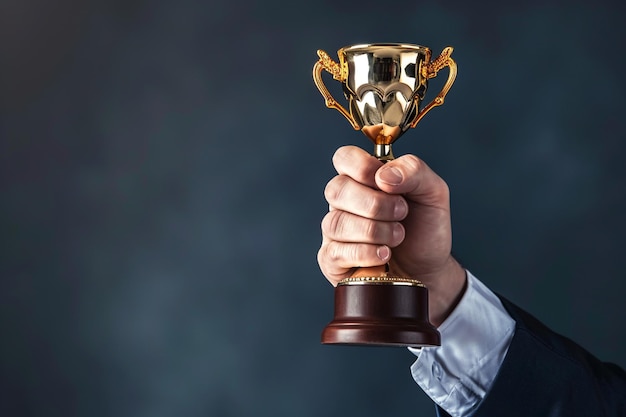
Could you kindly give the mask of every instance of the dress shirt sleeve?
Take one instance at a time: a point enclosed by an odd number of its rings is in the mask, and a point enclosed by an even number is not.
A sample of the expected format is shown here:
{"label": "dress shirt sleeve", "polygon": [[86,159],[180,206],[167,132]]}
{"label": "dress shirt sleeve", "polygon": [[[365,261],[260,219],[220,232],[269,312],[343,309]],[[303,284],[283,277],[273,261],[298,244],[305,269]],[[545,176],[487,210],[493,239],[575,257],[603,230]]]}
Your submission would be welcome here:
{"label": "dress shirt sleeve", "polygon": [[490,388],[505,357],[515,331],[515,322],[504,308],[498,297],[468,271],[467,276],[468,281],[466,291],[455,309],[439,328],[442,342],[440,347],[408,348],[418,357],[411,367],[412,376],[416,382],[432,400],[453,417],[465,417],[475,410]]}

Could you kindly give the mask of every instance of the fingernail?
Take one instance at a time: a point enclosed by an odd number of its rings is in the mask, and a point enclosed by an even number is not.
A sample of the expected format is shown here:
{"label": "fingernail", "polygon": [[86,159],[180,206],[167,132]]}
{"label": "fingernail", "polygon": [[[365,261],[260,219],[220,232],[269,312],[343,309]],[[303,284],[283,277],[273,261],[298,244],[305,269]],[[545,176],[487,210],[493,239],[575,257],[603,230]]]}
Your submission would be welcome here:
{"label": "fingernail", "polygon": [[377,250],[377,254],[380,259],[384,261],[385,261],[389,258],[390,254],[390,249],[386,246],[380,246]]}
{"label": "fingernail", "polygon": [[398,185],[402,182],[403,178],[401,172],[397,168],[391,167],[384,167],[379,173],[379,177],[381,181],[387,184],[392,185]]}
{"label": "fingernail", "polygon": [[398,223],[394,225],[392,233],[393,237],[393,241],[399,243],[403,240],[404,236],[404,230],[403,226],[399,223]]}
{"label": "fingernail", "polygon": [[396,203],[394,207],[394,219],[399,220],[401,220],[405,218],[408,212],[408,206],[405,200],[403,199],[399,199]]}

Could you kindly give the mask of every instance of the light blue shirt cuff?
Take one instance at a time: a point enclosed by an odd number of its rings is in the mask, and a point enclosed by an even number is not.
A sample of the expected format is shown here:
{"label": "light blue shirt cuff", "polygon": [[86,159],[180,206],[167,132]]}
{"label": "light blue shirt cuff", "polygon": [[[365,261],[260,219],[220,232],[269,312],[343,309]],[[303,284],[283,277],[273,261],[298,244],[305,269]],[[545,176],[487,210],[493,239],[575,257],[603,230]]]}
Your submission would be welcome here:
{"label": "light blue shirt cuff", "polygon": [[514,334],[515,322],[506,311],[497,296],[467,270],[467,289],[455,309],[438,329],[441,334],[442,343],[440,347],[408,348],[418,357],[411,367],[412,376],[416,382],[432,400],[453,417],[464,417],[469,415],[479,404],[489,390],[503,361]]}

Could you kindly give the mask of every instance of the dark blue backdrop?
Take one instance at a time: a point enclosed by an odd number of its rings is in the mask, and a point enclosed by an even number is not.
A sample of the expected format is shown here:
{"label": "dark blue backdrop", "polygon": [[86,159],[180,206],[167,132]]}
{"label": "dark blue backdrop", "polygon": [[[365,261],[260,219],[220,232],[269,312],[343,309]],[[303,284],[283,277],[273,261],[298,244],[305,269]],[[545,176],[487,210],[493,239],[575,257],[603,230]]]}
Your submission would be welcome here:
{"label": "dark blue backdrop", "polygon": [[406,350],[321,347],[319,333],[332,316],[332,288],[323,279],[314,260],[320,239],[319,222],[327,209],[321,191],[333,173],[330,158],[336,147],[344,144],[371,145],[337,113],[326,109],[310,78],[317,48],[333,52],[351,43],[394,41],[425,44],[437,53],[446,45],[454,46],[460,74],[443,107],[433,111],[397,144],[396,153],[417,153],[448,181],[452,191],[456,254],[482,280],[603,359],[626,365],[623,253],[626,246],[626,212],[624,9],[623,2],[486,2],[446,1],[392,3],[343,1],[294,2],[268,1],[34,1],[4,0],[0,6],[0,171],[1,175],[0,414],[48,416],[378,416],[433,415],[432,405],[411,379],[408,368],[414,357]]}

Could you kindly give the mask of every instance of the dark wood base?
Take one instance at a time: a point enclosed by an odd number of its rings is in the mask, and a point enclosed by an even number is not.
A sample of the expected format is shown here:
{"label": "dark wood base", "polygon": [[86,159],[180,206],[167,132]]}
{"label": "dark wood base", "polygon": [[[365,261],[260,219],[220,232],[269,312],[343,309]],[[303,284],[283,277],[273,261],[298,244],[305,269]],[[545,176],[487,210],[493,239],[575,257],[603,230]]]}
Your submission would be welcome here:
{"label": "dark wood base", "polygon": [[428,320],[428,290],[422,286],[401,285],[389,283],[360,283],[356,284],[340,285],[335,288],[335,313],[333,321],[327,325],[322,334],[322,344],[328,344],[423,347],[440,345],[440,334]]}

